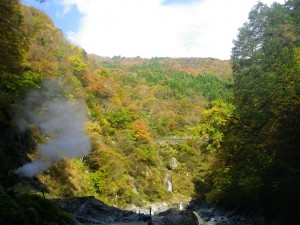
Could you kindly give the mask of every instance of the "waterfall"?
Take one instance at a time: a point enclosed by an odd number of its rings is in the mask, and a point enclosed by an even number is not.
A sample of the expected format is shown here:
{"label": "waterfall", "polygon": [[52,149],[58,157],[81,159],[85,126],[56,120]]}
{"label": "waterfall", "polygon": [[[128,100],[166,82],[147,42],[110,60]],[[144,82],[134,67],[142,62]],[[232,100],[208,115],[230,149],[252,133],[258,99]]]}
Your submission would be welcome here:
{"label": "waterfall", "polygon": [[167,191],[169,192],[173,192],[173,186],[171,180],[171,176],[167,170],[166,172],[165,179],[165,183],[167,187]]}
{"label": "waterfall", "polygon": [[181,201],[179,204],[179,210],[183,210],[183,203]]}
{"label": "waterfall", "polygon": [[198,225],[205,225],[205,223],[203,219],[201,218],[197,212],[193,211],[193,213],[196,217],[198,222]]}
{"label": "waterfall", "polygon": [[167,188],[168,192],[172,192],[173,191],[172,186],[172,184],[170,180],[168,180],[167,183]]}

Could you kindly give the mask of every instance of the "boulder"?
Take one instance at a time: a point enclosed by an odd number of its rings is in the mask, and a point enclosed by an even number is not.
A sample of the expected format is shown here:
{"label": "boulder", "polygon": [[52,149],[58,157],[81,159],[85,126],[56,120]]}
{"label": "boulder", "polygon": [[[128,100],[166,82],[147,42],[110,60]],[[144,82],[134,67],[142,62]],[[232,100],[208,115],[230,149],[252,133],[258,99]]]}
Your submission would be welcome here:
{"label": "boulder", "polygon": [[154,225],[204,225],[204,222],[199,215],[198,216],[195,212],[187,210],[182,210],[182,211],[175,209],[170,209],[166,211],[159,214],[160,217],[163,217],[158,221],[153,222]]}
{"label": "boulder", "polygon": [[167,167],[169,170],[173,170],[178,166],[178,162],[176,158],[174,157],[172,157],[169,161],[169,162],[167,166]]}

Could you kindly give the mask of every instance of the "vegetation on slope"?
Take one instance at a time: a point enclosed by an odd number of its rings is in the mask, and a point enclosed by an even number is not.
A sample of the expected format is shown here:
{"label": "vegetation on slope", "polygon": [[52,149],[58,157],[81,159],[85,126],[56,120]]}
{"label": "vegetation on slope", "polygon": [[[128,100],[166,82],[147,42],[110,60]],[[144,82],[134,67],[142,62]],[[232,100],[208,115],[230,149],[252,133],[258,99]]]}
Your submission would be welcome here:
{"label": "vegetation on slope", "polygon": [[[90,136],[92,144],[91,154],[78,159],[60,161],[47,170],[37,176],[38,180],[46,186],[47,196],[93,195],[107,203],[123,207],[130,204],[140,205],[149,202],[161,201],[173,199],[179,201],[187,199],[195,193],[194,180],[204,175],[207,156],[198,150],[202,140],[175,142],[174,138],[192,139],[193,133],[190,128],[199,123],[201,112],[210,100],[226,100],[230,98],[230,62],[213,59],[173,59],[165,58],[143,59],[137,58],[129,59],[116,57],[112,59],[108,59],[86,54],[84,50],[67,42],[48,16],[33,7],[19,7],[22,13],[22,23],[18,24],[27,44],[20,54],[17,75],[1,69],[1,93],[5,93],[5,97],[1,98],[3,102],[3,113],[6,109],[8,117],[1,119],[1,123],[6,123],[7,127],[1,147],[1,153],[7,163],[1,165],[1,176],[3,181],[7,179],[7,172],[24,164],[24,158],[31,160],[38,158],[37,145],[46,141],[35,124],[28,126],[24,132],[20,132],[14,122],[14,111],[31,90],[41,88],[43,80],[55,79],[64,90],[65,97],[69,99],[80,99],[86,102],[90,121],[87,123],[86,130]],[[167,165],[174,156],[178,161],[178,166],[171,171]],[[169,192],[167,188],[168,178],[173,182],[173,193]],[[5,67],[11,68],[10,64]]]}
{"label": "vegetation on slope", "polygon": [[0,218],[1,224],[30,225],[35,225],[58,224],[75,224],[71,214],[60,210],[50,201],[44,198],[37,195],[20,195],[13,198],[6,193],[2,190],[0,190]]}
{"label": "vegetation on slope", "polygon": [[[86,128],[92,143],[91,154],[78,159],[60,161],[35,178],[47,187],[47,196],[93,195],[107,203],[124,207],[132,204],[139,205],[149,202],[170,200],[181,201],[193,196],[230,208],[262,214],[268,219],[280,219],[286,224],[292,224],[296,219],[296,205],[299,201],[299,80],[300,69],[299,52],[299,0],[290,0],[283,4],[273,4],[270,8],[260,3],[249,13],[249,19],[241,29],[232,52],[233,80],[229,62],[215,59],[181,59],[159,58],[148,59],[115,57],[111,59],[88,54],[82,49],[67,42],[48,16],[36,9],[21,6],[18,1],[5,1],[0,4],[1,41],[0,64],[0,155],[3,160],[0,166],[0,182],[6,189],[19,182],[9,180],[8,172],[19,167],[26,161],[38,157],[37,145],[45,141],[34,123],[20,133],[13,120],[15,110],[29,91],[40,88],[45,79],[55,79],[64,90],[66,99],[80,99],[86,103],[89,119]],[[39,214],[38,209],[20,202],[16,196],[7,196],[6,192],[1,193],[1,198],[10,199],[13,211],[27,221],[26,213]],[[177,167],[171,169],[170,164],[174,156],[178,162]],[[173,184],[173,192],[168,191],[167,182],[170,178]]]}

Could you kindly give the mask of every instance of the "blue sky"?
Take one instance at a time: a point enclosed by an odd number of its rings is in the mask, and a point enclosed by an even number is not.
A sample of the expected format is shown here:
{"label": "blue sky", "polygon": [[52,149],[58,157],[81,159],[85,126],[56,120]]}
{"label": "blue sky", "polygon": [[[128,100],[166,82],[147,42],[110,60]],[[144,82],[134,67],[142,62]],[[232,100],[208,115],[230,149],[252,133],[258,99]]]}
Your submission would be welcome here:
{"label": "blue sky", "polygon": [[[89,53],[93,53],[98,55],[111,57],[118,56],[134,57],[138,56],[146,58],[157,57],[210,57],[222,59],[229,59],[233,45],[233,41],[238,33],[238,30],[246,21],[251,8],[259,1],[255,0],[46,0],[46,3],[39,3],[34,0],[21,0],[24,4],[34,6],[46,12],[54,21],[57,27],[63,31],[65,35],[69,40],[85,49]],[[260,0],[269,5],[275,0]],[[276,0],[280,3],[284,3],[284,0]]]}
{"label": "blue sky", "polygon": [[69,5],[67,8],[66,5],[62,4],[62,1],[56,0],[48,0],[44,3],[40,3],[35,0],[22,0],[23,5],[32,6],[41,10],[48,14],[52,19],[57,27],[63,31],[66,35],[71,32],[76,33],[78,30],[80,25],[81,15],[76,5]]}

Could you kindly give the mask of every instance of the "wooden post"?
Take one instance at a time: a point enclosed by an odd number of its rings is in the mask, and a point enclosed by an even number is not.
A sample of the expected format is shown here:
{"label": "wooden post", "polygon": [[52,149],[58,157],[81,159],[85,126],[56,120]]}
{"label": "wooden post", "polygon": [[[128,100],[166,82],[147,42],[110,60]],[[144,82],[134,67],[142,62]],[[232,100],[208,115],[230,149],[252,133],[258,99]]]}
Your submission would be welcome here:
{"label": "wooden post", "polygon": [[152,220],[152,208],[151,207],[149,208],[150,212],[150,220],[148,221],[148,225],[153,225]]}

